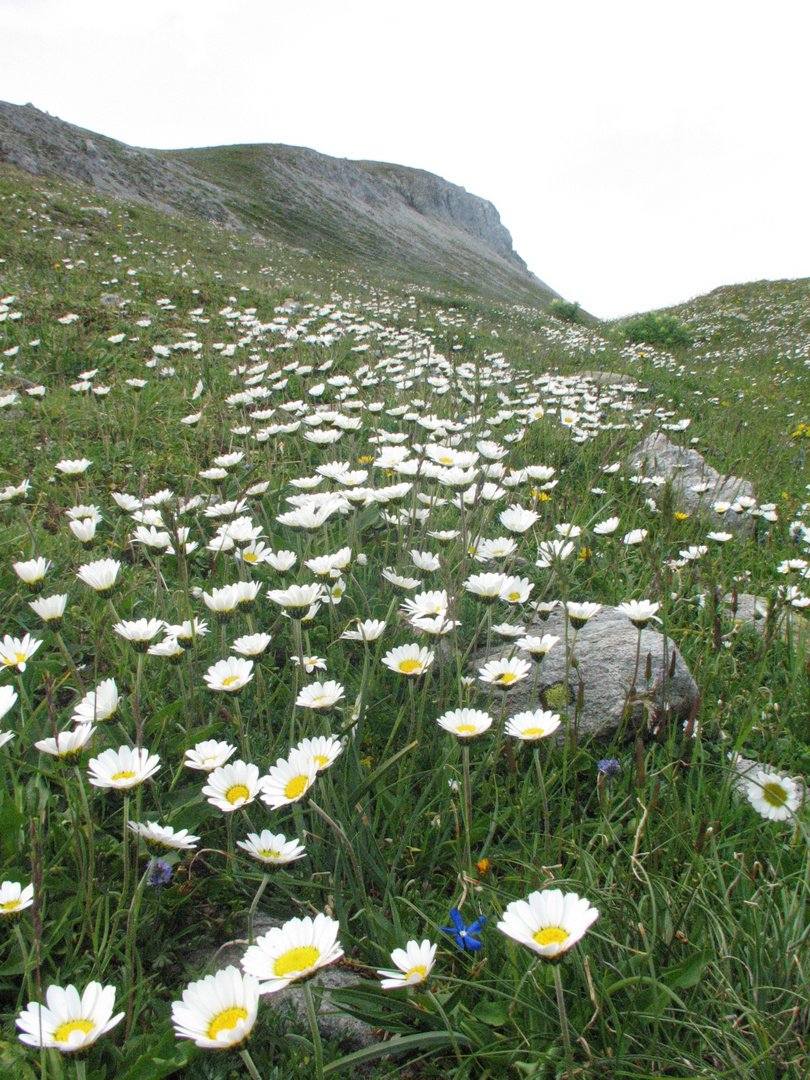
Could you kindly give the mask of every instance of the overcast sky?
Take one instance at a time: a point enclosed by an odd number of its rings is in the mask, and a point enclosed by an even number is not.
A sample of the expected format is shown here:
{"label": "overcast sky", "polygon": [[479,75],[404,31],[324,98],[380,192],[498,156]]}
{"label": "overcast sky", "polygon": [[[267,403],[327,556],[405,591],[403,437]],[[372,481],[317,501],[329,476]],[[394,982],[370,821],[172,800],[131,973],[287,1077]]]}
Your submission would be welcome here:
{"label": "overcast sky", "polygon": [[810,62],[810,5],[804,0],[704,1],[476,0],[229,0],[0,0],[0,100],[32,104],[70,122],[139,146],[164,148],[270,141],[306,146],[334,156],[389,161],[430,170],[494,202],[529,268],[563,295],[603,318],[673,304],[723,284],[766,278],[810,276]]}

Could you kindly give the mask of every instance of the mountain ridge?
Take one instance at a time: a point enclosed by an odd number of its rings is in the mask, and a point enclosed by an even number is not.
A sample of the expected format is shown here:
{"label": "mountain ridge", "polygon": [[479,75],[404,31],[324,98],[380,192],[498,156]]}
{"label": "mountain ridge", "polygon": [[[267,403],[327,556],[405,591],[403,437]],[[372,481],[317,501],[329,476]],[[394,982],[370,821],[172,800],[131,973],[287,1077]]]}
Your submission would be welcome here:
{"label": "mountain ridge", "polygon": [[32,105],[19,106],[0,102],[0,159],[35,176],[54,176],[77,180],[101,192],[237,230],[380,270],[399,280],[427,282],[438,278],[443,286],[544,308],[559,295],[527,269],[493,203],[424,170],[387,163],[333,158],[311,149],[280,144],[252,144],[172,150],[136,148],[41,112]]}

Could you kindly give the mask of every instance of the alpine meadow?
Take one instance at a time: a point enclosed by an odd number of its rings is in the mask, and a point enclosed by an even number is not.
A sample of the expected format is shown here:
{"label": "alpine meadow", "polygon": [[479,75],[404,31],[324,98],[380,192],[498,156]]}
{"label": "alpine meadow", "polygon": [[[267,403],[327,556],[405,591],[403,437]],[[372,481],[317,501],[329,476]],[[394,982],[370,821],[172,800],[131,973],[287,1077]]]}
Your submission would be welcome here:
{"label": "alpine meadow", "polygon": [[723,288],[676,308],[603,324],[529,273],[492,205],[423,172],[279,147],[223,147],[202,151],[139,151],[11,105],[0,110],[0,1014],[0,1075],[18,1080],[385,1078],[735,1078],[801,1080],[807,1075],[810,1025],[810,826],[806,779],[810,772],[810,472],[810,280],[769,281]]}

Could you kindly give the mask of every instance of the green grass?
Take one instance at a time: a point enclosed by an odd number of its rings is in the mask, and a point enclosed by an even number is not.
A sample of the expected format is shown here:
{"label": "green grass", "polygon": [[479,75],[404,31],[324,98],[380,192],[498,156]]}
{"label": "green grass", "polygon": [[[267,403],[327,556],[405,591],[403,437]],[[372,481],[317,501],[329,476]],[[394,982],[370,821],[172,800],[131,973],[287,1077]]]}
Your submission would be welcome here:
{"label": "green grass", "polygon": [[[249,827],[305,836],[308,858],[275,871],[258,910],[278,922],[326,910],[339,922],[345,969],[362,977],[337,1000],[384,1036],[407,1038],[405,1056],[367,1062],[368,1076],[550,1077],[568,1072],[552,970],[496,929],[505,905],[550,885],[588,898],[601,917],[560,965],[577,1077],[803,1077],[809,992],[805,957],[810,866],[806,808],[786,823],[765,822],[735,788],[727,754],[734,750],[793,776],[810,774],[810,691],[803,643],[735,628],[712,599],[735,587],[777,600],[781,561],[807,553],[787,532],[790,521],[808,513],[802,435],[792,436],[806,416],[808,282],[763,283],[719,291],[672,311],[693,334],[693,346],[674,353],[627,344],[620,327],[573,325],[534,308],[474,299],[434,279],[403,290],[332,249],[320,258],[204,225],[2,169],[0,179],[0,296],[16,297],[0,327],[4,393],[17,390],[20,400],[0,410],[2,486],[32,481],[25,503],[0,502],[0,605],[3,633],[43,640],[22,675],[6,667],[1,680],[20,695],[2,725],[17,736],[0,748],[3,880],[40,882],[37,905],[4,923],[0,946],[0,1063],[10,1077],[71,1076],[71,1058],[26,1049],[15,1039],[14,1018],[42,985],[114,984],[125,1020],[89,1050],[87,1077],[247,1076],[236,1052],[197,1051],[172,1035],[170,1008],[222,944],[243,938],[263,868],[232,845]],[[475,681],[466,653],[487,640],[486,614],[462,583],[482,570],[460,540],[440,545],[419,521],[399,528],[383,516],[419,505],[410,491],[403,501],[334,516],[315,533],[296,533],[277,522],[296,479],[334,458],[367,469],[376,488],[406,479],[360,462],[379,453],[379,429],[424,444],[429,433],[413,421],[357,410],[362,426],[324,449],[302,438],[307,426],[257,442],[231,429],[288,422],[279,404],[305,399],[314,383],[406,352],[406,332],[420,343],[401,363],[413,382],[400,388],[383,376],[357,396],[443,417],[471,419],[460,446],[472,449],[486,431],[507,449],[509,467],[546,464],[559,480],[524,539],[514,571],[534,582],[533,598],[615,601],[651,598],[701,689],[697,739],[677,725],[576,745],[545,740],[538,753],[550,815],[546,824],[533,749],[501,735],[510,704]],[[679,570],[669,565],[687,545],[705,542],[706,523],[675,518],[667,492],[603,471],[664,419],[684,418],[712,466],[752,479],[761,502],[777,502],[779,519]],[[196,594],[240,579],[239,563],[206,547],[219,523],[197,510],[181,519],[201,546],[182,560],[128,542],[136,523],[117,509],[110,493],[239,496],[260,480],[270,485],[248,508],[270,548],[296,551],[297,568],[283,580],[265,565],[243,571],[265,586],[255,606],[220,626]],[[184,750],[203,737],[229,740],[264,773],[301,735],[345,733],[345,751],[313,787],[312,799],[341,829],[336,831],[307,803],[273,812],[257,801],[227,821],[201,794],[201,777],[182,766]],[[196,854],[173,853],[174,883],[134,899],[148,853],[129,843],[127,884],[122,874],[123,799],[87,784],[87,758],[135,739],[140,717],[144,745],[161,757],[161,770],[132,795],[128,813],[201,836]],[[300,643],[346,691],[340,708],[328,717],[297,710],[293,628],[264,594],[286,582],[312,580],[302,561],[348,546],[353,554],[340,605],[323,607]],[[409,573],[411,548],[440,553],[441,567],[423,587],[448,590],[460,626],[439,645],[429,675],[411,684],[381,664],[385,651],[417,639],[380,571],[387,565]],[[602,369],[639,384],[628,413],[603,406],[612,427],[578,445],[552,414],[526,427],[518,411],[544,371],[562,377]],[[286,1024],[265,997],[249,1047],[263,1078],[312,1077],[317,1053],[307,1026]],[[81,693],[114,676],[123,702],[74,769],[34,749],[34,742],[68,728]],[[292,295],[318,332],[342,309],[376,326],[320,344],[300,338],[282,351],[275,331],[246,341],[248,326],[217,312],[251,307],[265,326]],[[211,632],[188,647],[179,665],[136,653],[112,628],[115,619],[183,619],[207,616]],[[211,693],[201,678],[238,636],[257,629],[272,634],[270,649],[239,696]],[[225,403],[249,375],[230,372],[266,360],[270,366],[334,364],[326,373],[289,373],[287,386],[255,406],[278,411],[262,422]],[[69,594],[61,638],[34,615],[11,563],[38,555],[53,561],[44,592]],[[440,945],[430,980],[408,991],[382,992],[376,974],[408,939]],[[435,719],[463,703],[491,712],[493,727],[470,744],[472,815],[465,827],[463,752]],[[530,484],[493,505],[478,500],[464,521],[468,538],[506,535],[496,515],[510,502],[535,506]],[[551,572],[535,567],[536,547],[563,521],[583,527],[573,557]],[[452,377],[443,396],[419,369],[428,338],[447,356],[472,365],[478,381]],[[75,579],[79,565],[110,556],[122,564],[111,605]],[[468,923],[485,914],[482,952],[460,953],[442,930],[455,904]],[[104,517],[91,553],[69,531],[65,509],[96,503]],[[384,638],[366,649],[339,638],[353,618],[388,619]],[[221,482],[198,478],[217,455],[238,449],[246,455]],[[94,464],[76,481],[54,479],[57,460],[87,456]],[[109,397],[74,392],[79,373],[97,367]],[[202,347],[145,362],[192,331]],[[596,765],[605,757],[621,761],[621,775],[599,788]],[[430,528],[457,527],[459,512],[448,505],[434,509]],[[326,1076],[353,1048],[325,1039]],[[622,518],[616,537],[594,535],[592,526],[615,513]],[[647,528],[642,546],[622,546],[622,534]],[[492,621],[527,617],[500,602]],[[486,372],[498,352],[513,379]],[[461,392],[485,394],[479,419]],[[339,386],[310,402],[336,406]],[[149,380],[139,395],[125,384],[134,376]],[[48,388],[41,401],[24,393],[39,382]],[[198,426],[179,421],[202,408]],[[107,206],[107,219],[80,208]],[[174,529],[176,501],[164,513]],[[232,358],[212,348],[235,344]]]}

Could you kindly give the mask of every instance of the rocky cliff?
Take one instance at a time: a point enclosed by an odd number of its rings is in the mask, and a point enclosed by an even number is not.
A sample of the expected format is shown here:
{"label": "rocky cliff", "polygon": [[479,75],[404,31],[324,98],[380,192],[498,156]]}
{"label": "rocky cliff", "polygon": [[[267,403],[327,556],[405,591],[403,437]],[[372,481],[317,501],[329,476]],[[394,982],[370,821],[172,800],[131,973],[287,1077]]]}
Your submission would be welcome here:
{"label": "rocky cliff", "polygon": [[435,175],[397,165],[332,158],[309,149],[269,144],[166,151],[135,148],[69,124],[32,107],[0,103],[0,159],[30,174],[53,177],[63,176],[123,199],[136,201],[308,249],[312,254],[345,260],[397,279],[424,282],[544,307],[557,294],[527,270],[493,204]]}

